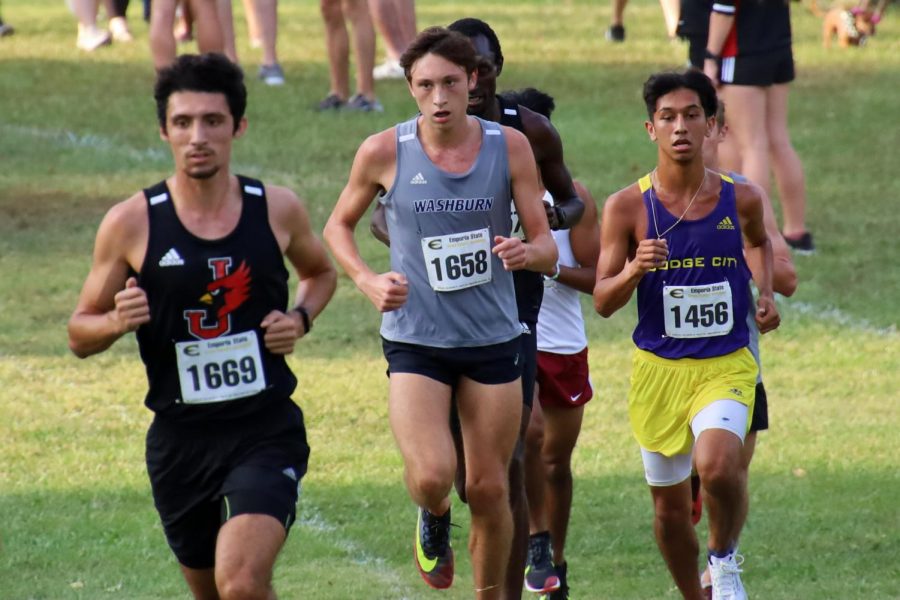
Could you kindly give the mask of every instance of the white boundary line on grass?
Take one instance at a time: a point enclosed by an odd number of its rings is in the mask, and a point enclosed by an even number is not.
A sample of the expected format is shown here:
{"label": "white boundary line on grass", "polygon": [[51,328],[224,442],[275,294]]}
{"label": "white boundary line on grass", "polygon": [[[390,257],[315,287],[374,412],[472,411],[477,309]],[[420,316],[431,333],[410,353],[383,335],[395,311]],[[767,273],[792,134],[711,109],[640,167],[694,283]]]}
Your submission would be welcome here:
{"label": "white boundary line on grass", "polygon": [[388,597],[400,600],[410,600],[412,593],[397,570],[390,567],[383,558],[370,554],[364,547],[348,537],[334,536],[340,530],[324,518],[318,508],[309,502],[301,500],[302,506],[301,513],[305,513],[298,521],[299,525],[318,534],[333,546],[346,553],[353,563],[366,568],[366,572],[390,587]]}
{"label": "white boundary line on grass", "polygon": [[896,325],[881,328],[877,327],[864,319],[852,316],[835,307],[822,307],[806,302],[793,300],[779,296],[778,301],[791,309],[801,314],[811,316],[821,321],[837,324],[855,331],[864,332],[883,337],[897,335],[898,331]]}

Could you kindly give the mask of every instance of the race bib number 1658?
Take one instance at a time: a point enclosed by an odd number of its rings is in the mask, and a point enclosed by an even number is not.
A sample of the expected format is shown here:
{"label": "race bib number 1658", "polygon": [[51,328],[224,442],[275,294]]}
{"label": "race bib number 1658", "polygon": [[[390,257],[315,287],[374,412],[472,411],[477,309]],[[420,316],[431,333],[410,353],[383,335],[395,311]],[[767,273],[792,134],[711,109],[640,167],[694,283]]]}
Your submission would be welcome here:
{"label": "race bib number 1658", "polygon": [[430,285],[436,291],[442,292],[459,290],[483,284],[491,281],[491,257],[489,228],[479,230],[422,238],[422,248]]}

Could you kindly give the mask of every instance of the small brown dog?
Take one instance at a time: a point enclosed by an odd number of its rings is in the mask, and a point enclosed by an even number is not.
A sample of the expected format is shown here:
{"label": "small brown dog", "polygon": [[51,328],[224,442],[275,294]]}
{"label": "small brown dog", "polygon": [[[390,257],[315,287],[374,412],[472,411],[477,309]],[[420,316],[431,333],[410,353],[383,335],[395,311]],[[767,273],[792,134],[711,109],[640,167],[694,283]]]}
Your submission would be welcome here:
{"label": "small brown dog", "polygon": [[859,46],[865,45],[867,38],[875,34],[876,22],[873,18],[874,13],[869,10],[846,10],[839,8],[833,8],[824,14],[823,27],[823,44],[824,48],[830,48],[834,37],[837,37],[839,47],[846,48],[852,45]]}

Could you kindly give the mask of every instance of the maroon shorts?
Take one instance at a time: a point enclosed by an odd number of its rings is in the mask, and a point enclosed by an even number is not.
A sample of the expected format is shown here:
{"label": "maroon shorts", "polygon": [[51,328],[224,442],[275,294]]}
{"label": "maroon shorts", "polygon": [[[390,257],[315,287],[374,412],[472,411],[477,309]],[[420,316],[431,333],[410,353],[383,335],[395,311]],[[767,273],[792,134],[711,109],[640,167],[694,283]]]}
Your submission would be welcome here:
{"label": "maroon shorts", "polygon": [[593,397],[593,390],[589,379],[588,358],[588,350],[586,346],[582,351],[571,355],[567,355],[538,351],[537,368],[538,397],[542,407],[552,406],[563,408],[572,408],[584,405]]}

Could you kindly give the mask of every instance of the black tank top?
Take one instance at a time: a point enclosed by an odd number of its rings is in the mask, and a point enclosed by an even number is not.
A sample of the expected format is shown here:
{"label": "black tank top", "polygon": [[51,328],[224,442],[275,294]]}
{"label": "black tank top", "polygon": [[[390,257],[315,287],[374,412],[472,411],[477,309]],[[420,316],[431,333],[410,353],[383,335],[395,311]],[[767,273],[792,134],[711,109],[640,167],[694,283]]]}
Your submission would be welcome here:
{"label": "black tank top", "polygon": [[202,239],[189,232],[179,220],[165,181],[144,190],[149,214],[149,237],[146,255],[139,276],[139,284],[147,293],[151,316],[150,322],[138,328],[137,337],[150,387],[144,404],[160,416],[182,422],[241,418],[256,413],[273,402],[290,397],[297,383],[283,356],[270,353],[265,347],[260,322],[272,310],[285,310],[288,302],[288,274],[280,248],[269,224],[265,188],[261,182],[238,175],[242,196],[241,216],[233,231],[217,240]]}
{"label": "black tank top", "polygon": [[[513,276],[519,321],[533,326],[537,321],[543,297],[544,287],[542,273],[526,270],[518,270],[513,272]],[[505,101],[502,97],[497,96],[500,108],[500,124],[516,129],[521,132],[525,133],[519,111],[519,106]]]}

